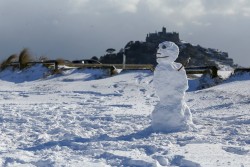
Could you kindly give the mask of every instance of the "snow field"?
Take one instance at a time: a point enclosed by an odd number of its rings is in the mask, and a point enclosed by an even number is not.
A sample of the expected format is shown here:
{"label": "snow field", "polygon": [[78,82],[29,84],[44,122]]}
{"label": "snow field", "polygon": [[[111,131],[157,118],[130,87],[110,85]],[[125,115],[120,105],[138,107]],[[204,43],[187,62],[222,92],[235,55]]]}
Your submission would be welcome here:
{"label": "snow field", "polygon": [[149,127],[151,123],[151,114],[159,99],[155,94],[153,83],[153,73],[149,71],[126,71],[112,77],[99,78],[106,74],[99,70],[71,70],[61,76],[46,78],[41,74],[39,79],[18,78],[16,74],[0,75],[0,166],[178,166],[182,167],[187,166],[235,166],[246,167],[250,166],[250,140],[249,91],[247,87],[250,81],[246,79],[242,81],[237,80],[204,90],[188,92],[186,96],[186,102],[190,106],[196,128],[195,130],[167,134],[153,133]]}

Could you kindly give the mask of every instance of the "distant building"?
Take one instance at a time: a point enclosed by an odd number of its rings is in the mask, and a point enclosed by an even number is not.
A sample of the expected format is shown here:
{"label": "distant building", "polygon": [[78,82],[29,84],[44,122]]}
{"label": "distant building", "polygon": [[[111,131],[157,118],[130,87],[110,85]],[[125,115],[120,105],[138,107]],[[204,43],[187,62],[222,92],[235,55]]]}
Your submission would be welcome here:
{"label": "distant building", "polygon": [[165,27],[163,27],[162,30],[162,32],[158,32],[152,33],[147,34],[146,41],[147,42],[154,43],[158,43],[158,44],[165,41],[171,41],[175,43],[179,43],[180,41],[179,37],[179,33],[173,32],[167,32]]}

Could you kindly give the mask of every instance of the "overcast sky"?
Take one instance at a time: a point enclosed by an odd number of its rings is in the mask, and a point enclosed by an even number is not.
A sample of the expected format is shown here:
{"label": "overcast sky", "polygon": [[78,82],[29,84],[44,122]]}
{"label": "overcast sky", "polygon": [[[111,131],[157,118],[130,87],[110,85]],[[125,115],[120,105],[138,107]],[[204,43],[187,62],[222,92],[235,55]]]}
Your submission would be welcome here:
{"label": "overcast sky", "polygon": [[18,53],[24,48],[29,48],[35,56],[46,56],[52,58],[63,58],[71,60],[85,58],[98,57],[104,55],[107,48],[114,48],[118,50],[131,40],[145,41],[146,34],[150,32],[160,31],[164,25],[168,31],[179,32],[181,39],[196,45],[199,44],[204,47],[215,48],[229,53],[229,57],[233,58],[235,62],[243,66],[250,66],[250,1],[248,0],[0,0],[0,61],[14,53]]}

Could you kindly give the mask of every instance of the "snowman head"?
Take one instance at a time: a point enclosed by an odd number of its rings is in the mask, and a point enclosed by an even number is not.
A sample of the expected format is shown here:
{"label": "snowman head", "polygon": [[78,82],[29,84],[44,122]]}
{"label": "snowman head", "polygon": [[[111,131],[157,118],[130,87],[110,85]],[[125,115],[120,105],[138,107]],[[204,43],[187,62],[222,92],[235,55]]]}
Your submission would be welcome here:
{"label": "snowman head", "polygon": [[157,62],[160,63],[169,63],[167,64],[174,62],[177,58],[179,53],[179,49],[177,45],[175,43],[167,41],[164,42],[159,44],[159,46],[157,52]]}

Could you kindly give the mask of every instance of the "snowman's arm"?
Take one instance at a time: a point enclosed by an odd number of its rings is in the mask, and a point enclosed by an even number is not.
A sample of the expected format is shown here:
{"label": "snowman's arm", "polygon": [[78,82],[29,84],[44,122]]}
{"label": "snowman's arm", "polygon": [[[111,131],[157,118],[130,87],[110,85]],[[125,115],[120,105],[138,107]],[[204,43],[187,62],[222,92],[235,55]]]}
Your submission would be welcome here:
{"label": "snowman's arm", "polygon": [[174,69],[176,69],[177,71],[181,71],[180,70],[183,66],[183,65],[179,63],[175,63],[174,61],[173,65]]}
{"label": "snowman's arm", "polygon": [[179,67],[177,71],[180,71],[184,66],[185,65],[181,65],[180,69]]}
{"label": "snowman's arm", "polygon": [[181,64],[181,68],[180,66],[178,70],[179,71],[184,67],[185,68],[189,62],[191,58],[190,56],[184,64]]}

